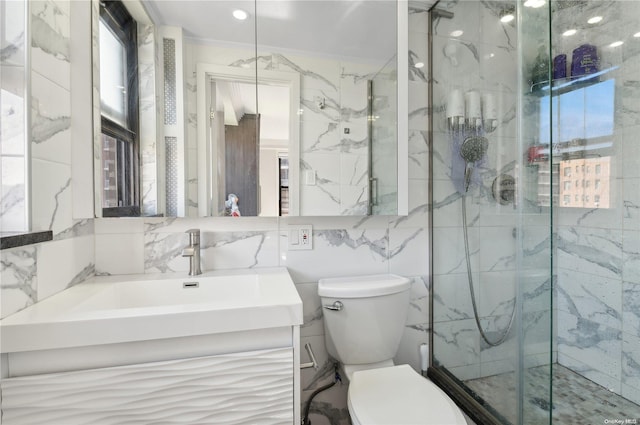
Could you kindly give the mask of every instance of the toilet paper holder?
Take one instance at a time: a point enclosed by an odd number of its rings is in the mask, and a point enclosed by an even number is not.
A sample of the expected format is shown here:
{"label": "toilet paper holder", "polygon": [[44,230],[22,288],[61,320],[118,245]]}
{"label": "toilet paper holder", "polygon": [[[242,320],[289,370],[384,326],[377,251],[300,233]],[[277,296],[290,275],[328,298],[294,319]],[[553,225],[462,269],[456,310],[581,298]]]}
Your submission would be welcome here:
{"label": "toilet paper holder", "polygon": [[307,352],[311,361],[312,362],[302,363],[300,366],[301,369],[305,369],[313,367],[316,371],[318,369],[318,365],[310,344],[311,343],[306,343],[305,345],[305,349]]}

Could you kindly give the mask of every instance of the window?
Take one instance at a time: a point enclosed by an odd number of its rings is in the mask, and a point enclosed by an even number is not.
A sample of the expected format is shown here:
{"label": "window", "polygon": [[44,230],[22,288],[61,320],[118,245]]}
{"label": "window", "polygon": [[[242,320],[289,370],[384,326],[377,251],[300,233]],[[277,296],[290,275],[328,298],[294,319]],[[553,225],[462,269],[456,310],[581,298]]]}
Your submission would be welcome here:
{"label": "window", "polygon": [[596,204],[600,202],[600,195],[594,195],[594,201]]}
{"label": "window", "polygon": [[585,187],[588,188],[589,188],[590,184],[590,182],[591,181],[587,180],[585,182]]}
{"label": "window", "polygon": [[564,205],[568,205],[570,202],[570,196],[568,195],[564,195],[563,200],[564,198]]}
{"label": "window", "polygon": [[601,172],[601,166],[600,164],[596,164],[595,167],[595,174],[600,174]]}
{"label": "window", "polygon": [[564,170],[564,176],[566,177],[571,176],[571,167],[565,167]]}
{"label": "window", "polygon": [[102,148],[102,164],[103,216],[140,216],[139,176],[138,103],[137,51],[137,30],[136,23],[126,9],[121,1],[102,1],[100,6],[99,44],[100,58],[100,85]]}
{"label": "window", "polygon": [[565,181],[564,184],[564,189],[565,191],[569,191],[571,188],[571,182],[569,181]]}
{"label": "window", "polygon": [[600,184],[601,184],[599,179],[596,179],[594,185],[594,186],[596,190],[600,189]]}

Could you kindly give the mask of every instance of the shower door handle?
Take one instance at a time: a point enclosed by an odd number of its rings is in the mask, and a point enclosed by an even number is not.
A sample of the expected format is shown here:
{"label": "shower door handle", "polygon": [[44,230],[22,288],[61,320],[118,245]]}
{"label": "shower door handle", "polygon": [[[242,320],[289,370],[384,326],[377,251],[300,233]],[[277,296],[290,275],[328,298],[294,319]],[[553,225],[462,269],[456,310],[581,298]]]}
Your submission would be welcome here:
{"label": "shower door handle", "polygon": [[370,181],[370,205],[373,206],[377,206],[378,204],[378,179],[373,177],[369,179]]}
{"label": "shower door handle", "polygon": [[331,305],[323,305],[323,308],[329,310],[336,311],[340,311],[342,310],[344,306],[342,302],[340,301],[336,301]]}

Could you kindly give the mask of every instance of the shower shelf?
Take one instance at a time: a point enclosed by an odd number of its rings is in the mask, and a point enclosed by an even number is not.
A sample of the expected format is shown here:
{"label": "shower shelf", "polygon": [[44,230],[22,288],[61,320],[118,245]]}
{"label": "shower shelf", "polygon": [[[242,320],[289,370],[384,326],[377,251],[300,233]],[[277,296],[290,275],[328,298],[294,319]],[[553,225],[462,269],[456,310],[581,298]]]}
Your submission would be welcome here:
{"label": "shower shelf", "polygon": [[530,94],[540,97],[547,96],[549,95],[549,88],[551,87],[552,96],[560,95],[568,92],[586,87],[601,82],[600,77],[619,68],[618,66],[613,66],[598,72],[577,77],[571,77],[562,79],[552,80],[550,85],[549,80],[533,84],[530,88]]}

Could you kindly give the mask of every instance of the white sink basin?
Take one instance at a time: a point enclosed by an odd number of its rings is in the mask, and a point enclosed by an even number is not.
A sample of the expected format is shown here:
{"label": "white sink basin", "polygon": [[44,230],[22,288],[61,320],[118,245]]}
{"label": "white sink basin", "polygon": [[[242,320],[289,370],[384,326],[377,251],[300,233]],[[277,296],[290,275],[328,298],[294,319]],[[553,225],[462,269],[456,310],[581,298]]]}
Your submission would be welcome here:
{"label": "white sink basin", "polygon": [[229,332],[298,325],[302,324],[302,303],[286,268],[257,269],[209,272],[195,277],[171,274],[113,276],[97,277],[46,299],[0,321],[0,349],[2,353],[63,348]]}
{"label": "white sink basin", "polygon": [[260,304],[267,295],[276,288],[266,286],[261,292],[261,277],[256,274],[242,274],[240,275],[212,276],[202,276],[183,278],[156,279],[141,281],[131,281],[112,283],[107,285],[99,284],[103,289],[78,304],[72,311],[84,314],[89,311],[97,311],[137,308],[155,308],[176,307],[182,309],[210,308],[214,306],[218,308],[225,308]]}

